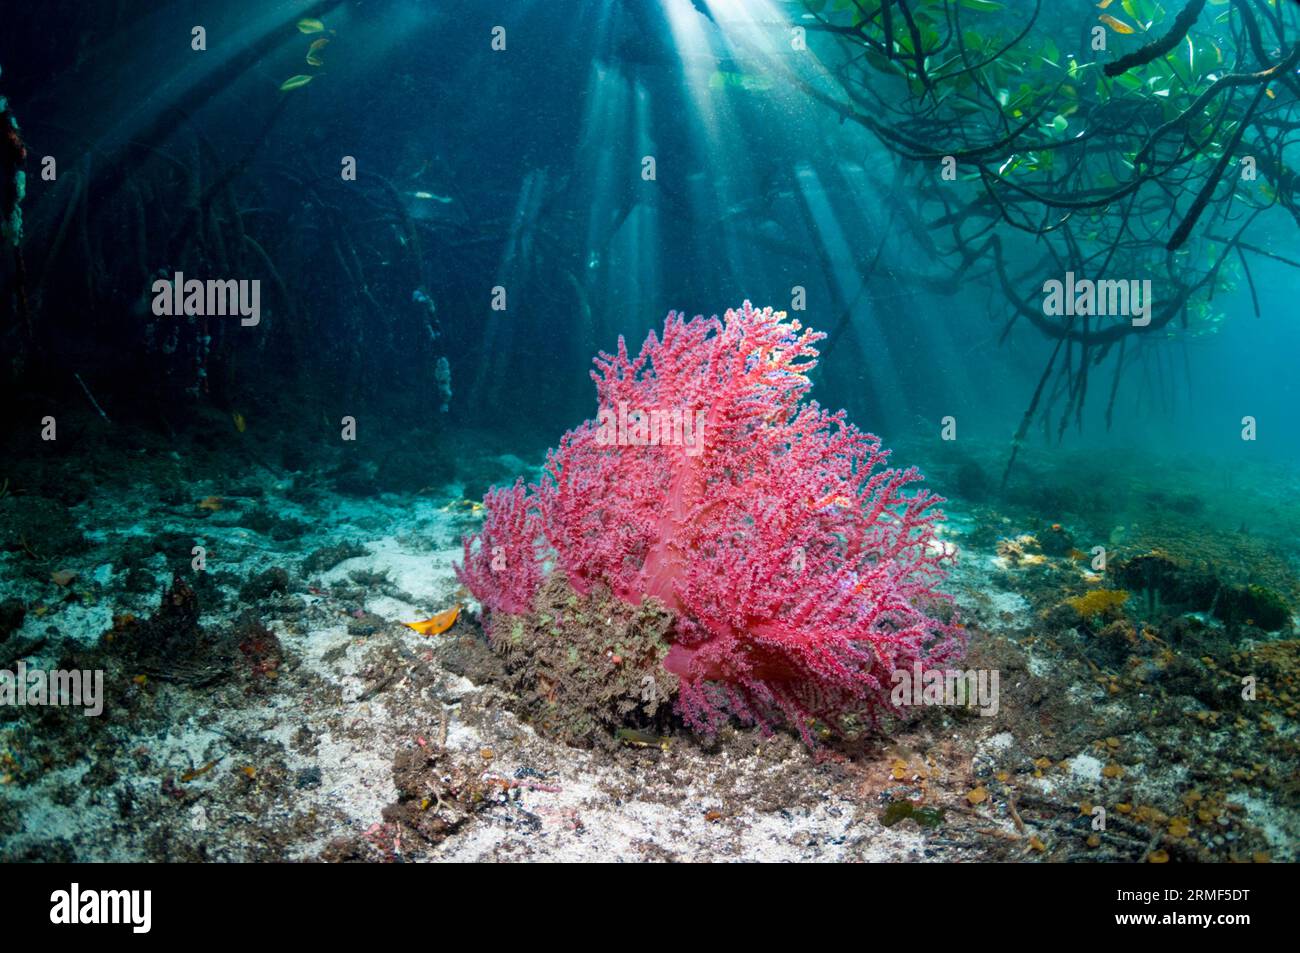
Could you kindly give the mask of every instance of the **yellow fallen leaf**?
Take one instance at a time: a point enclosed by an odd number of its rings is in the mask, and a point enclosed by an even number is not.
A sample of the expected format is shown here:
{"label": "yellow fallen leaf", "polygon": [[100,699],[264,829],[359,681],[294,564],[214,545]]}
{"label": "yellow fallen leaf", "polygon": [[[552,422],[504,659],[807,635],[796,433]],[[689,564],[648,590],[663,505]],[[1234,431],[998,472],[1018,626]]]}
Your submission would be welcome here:
{"label": "yellow fallen leaf", "polygon": [[1133,34],[1135,31],[1133,27],[1109,14],[1100,14],[1099,20],[1111,27],[1115,32],[1126,35]]}
{"label": "yellow fallen leaf", "polygon": [[451,609],[438,614],[426,620],[402,624],[422,635],[438,635],[452,627],[458,617],[461,607],[459,605]]}

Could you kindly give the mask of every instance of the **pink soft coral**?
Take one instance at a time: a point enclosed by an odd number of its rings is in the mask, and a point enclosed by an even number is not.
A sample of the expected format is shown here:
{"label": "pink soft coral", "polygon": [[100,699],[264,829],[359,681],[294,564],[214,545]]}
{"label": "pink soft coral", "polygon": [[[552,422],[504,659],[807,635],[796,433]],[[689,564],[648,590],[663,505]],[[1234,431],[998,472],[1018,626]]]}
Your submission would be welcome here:
{"label": "pink soft coral", "polygon": [[552,561],[581,593],[599,581],[632,605],[652,596],[676,613],[672,650],[663,664],[680,678],[679,710],[694,728],[711,732],[729,712],[766,727],[778,711],[807,738],[812,718],[833,722],[847,710],[888,708],[890,672],[951,659],[961,651],[961,633],[937,585],[952,551],[934,537],[942,499],[925,490],[903,491],[923,478],[916,469],[889,469],[879,439],[805,399],[821,335],[769,308],[757,311],[747,302],[720,320],[669,313],[661,339],[652,332],[634,360],[620,337],[616,354],[600,353],[594,364],[600,415],[566,434],[537,485],[494,490],[486,499],[487,520],[479,535],[466,538],[461,578],[489,612],[527,612],[542,577],[542,561]]}

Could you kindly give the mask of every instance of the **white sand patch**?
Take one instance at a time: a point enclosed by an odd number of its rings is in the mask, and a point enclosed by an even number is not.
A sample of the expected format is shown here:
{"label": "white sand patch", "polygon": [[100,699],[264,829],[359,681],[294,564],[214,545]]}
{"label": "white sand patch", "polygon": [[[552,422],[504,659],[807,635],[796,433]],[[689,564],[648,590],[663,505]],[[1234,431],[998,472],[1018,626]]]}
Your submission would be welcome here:
{"label": "white sand patch", "polygon": [[1072,758],[1069,763],[1071,774],[1080,780],[1091,782],[1100,782],[1102,775],[1103,763],[1098,759],[1086,753],[1082,753]]}

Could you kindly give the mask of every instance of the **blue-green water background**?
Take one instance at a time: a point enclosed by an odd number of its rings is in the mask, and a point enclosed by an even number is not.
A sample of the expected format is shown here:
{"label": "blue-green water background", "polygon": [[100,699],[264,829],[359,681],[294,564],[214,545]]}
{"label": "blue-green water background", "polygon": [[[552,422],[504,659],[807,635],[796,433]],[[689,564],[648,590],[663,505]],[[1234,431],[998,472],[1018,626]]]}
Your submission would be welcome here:
{"label": "blue-green water background", "polygon": [[[891,214],[925,183],[895,180],[892,162],[867,133],[730,57],[724,6],[709,18],[686,0],[481,3],[375,0],[364,3],[171,3],[126,12],[27,11],[0,40],[4,88],[21,114],[33,155],[58,154],[67,168],[87,155],[113,191],[138,173],[113,151],[141,137],[187,161],[195,128],[222,161],[256,148],[239,178],[256,196],[249,222],[277,235],[271,251],[297,304],[292,315],[270,295],[270,321],[309,324],[307,343],[250,368],[223,397],[233,407],[256,406],[259,394],[313,386],[330,419],[357,403],[379,402],[400,429],[437,416],[431,371],[438,356],[447,356],[455,378],[449,420],[533,454],[593,411],[588,361],[624,334],[634,346],[671,309],[714,314],[745,300],[789,308],[794,286],[806,288],[805,324],[842,331],[817,374],[815,396],[891,442],[934,442],[942,417],[954,416],[966,447],[1003,457],[1053,344],[1023,323],[999,341],[1007,311],[998,290],[977,284],[940,297],[914,276],[932,266]],[[1112,427],[1105,427],[1103,370],[1082,421],[1042,447],[1089,448],[1121,458],[1193,453],[1226,467],[1251,460],[1295,461],[1300,442],[1294,379],[1297,348],[1293,269],[1261,259],[1253,266],[1261,314],[1254,317],[1245,287],[1218,297],[1229,318],[1216,334],[1196,338],[1169,328],[1169,341],[1121,380]],[[102,314],[62,315],[67,361],[104,389],[148,390],[151,383],[114,381],[103,356],[135,332],[143,281],[126,268]],[[351,199],[337,176],[341,156],[355,156],[361,182],[380,176],[405,198],[410,216],[439,223],[423,233],[418,263],[393,237],[392,213]],[[295,15],[320,11],[329,31],[323,66],[306,88],[278,94],[277,84],[302,69],[307,38],[291,28]],[[55,184],[31,174],[27,206],[34,244],[48,239],[62,212]],[[363,245],[365,301],[331,245],[340,231]],[[1286,255],[1298,243],[1285,218],[1267,220],[1253,240]],[[417,288],[434,299],[443,337],[425,342]],[[1047,11],[1040,28],[1078,33],[1069,11]],[[131,236],[100,239],[104,257],[129,256]],[[147,267],[167,272],[180,265],[151,247]],[[195,23],[207,30],[208,50],[196,53],[187,43]],[[1244,415],[1259,420],[1259,441],[1239,439]],[[696,81],[715,67],[729,79],[722,89]],[[509,291],[506,312],[489,307],[494,285]],[[797,16],[794,4],[763,4],[761,12]],[[506,27],[507,50],[491,50],[493,27]],[[640,177],[646,155],[657,161],[654,182]]]}

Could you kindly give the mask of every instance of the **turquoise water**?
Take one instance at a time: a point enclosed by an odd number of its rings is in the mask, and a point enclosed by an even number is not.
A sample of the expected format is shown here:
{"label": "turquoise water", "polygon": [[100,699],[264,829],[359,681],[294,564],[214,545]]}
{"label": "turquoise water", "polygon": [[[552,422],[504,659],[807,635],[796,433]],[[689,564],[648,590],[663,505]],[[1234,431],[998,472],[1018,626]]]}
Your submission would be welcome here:
{"label": "turquoise water", "polygon": [[[433,3],[422,0],[84,4],[55,1],[6,12],[1,42],[0,440],[0,670],[100,672],[102,711],[90,718],[43,700],[0,708],[0,857],[7,859],[484,859],[491,851],[572,861],[598,854],[714,859],[709,825],[733,823],[740,857],[897,860],[928,848],[941,859],[1294,860],[1300,424],[1296,417],[1297,176],[1288,138],[1300,100],[1300,6],[1289,3],[1064,5],[1023,0],[591,0]],[[779,337],[719,330],[682,357],[649,347],[654,382],[629,392],[650,410],[686,410],[709,422],[701,455],[612,447],[545,454],[615,404],[593,386],[593,358],[663,335],[669,312],[717,317],[747,301],[785,313]],[[791,426],[794,401],[836,411],[925,477],[873,516],[859,458],[798,455],[823,435]],[[1001,674],[997,715],[889,702],[889,678],[913,659]],[[808,789],[843,808],[811,820],[825,847],[802,854],[762,846]],[[637,778],[649,766],[692,779],[701,807],[676,836],[670,783]],[[945,521],[923,529],[900,512],[921,487],[942,496]],[[607,832],[584,846],[570,815],[591,791]],[[867,576],[914,559],[892,610]],[[941,833],[887,811],[904,800],[946,812]],[[807,328],[821,333],[815,365],[782,366]],[[1081,803],[1104,805],[1117,824],[1094,845]],[[513,530],[499,487],[534,485]],[[789,775],[767,776],[764,744],[789,756]],[[583,477],[562,505],[547,496],[566,473]],[[812,578],[785,568],[793,552],[812,557]],[[833,785],[819,771],[829,754],[845,772]],[[421,788],[424,767],[457,782]],[[980,836],[971,813],[1009,836]]]}

